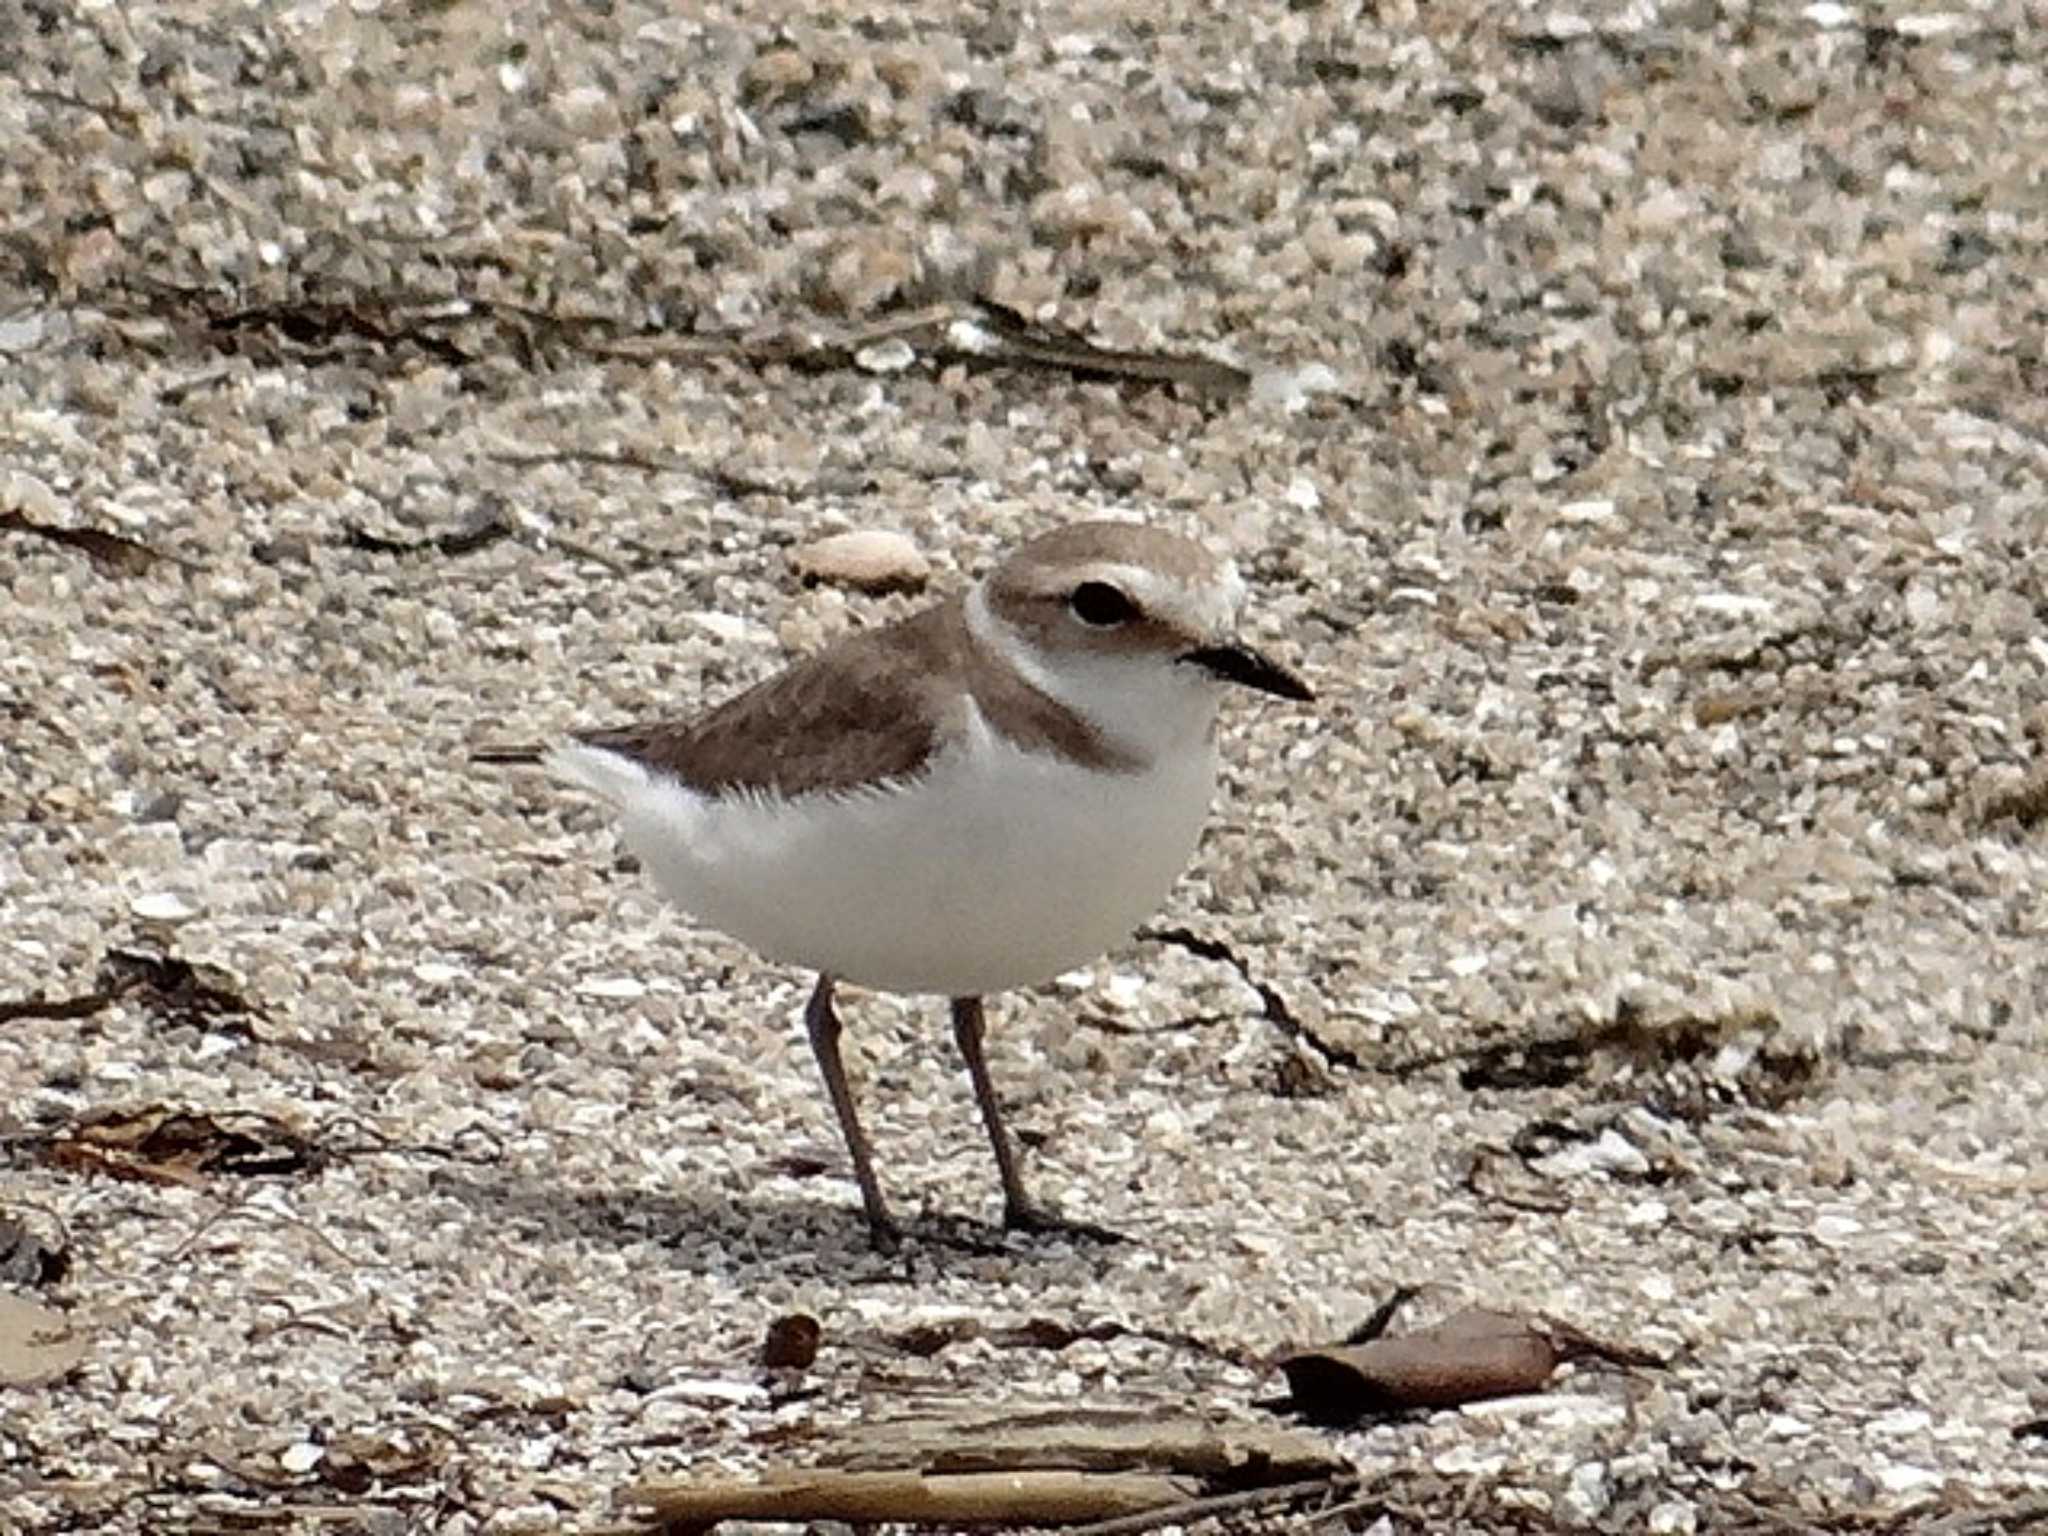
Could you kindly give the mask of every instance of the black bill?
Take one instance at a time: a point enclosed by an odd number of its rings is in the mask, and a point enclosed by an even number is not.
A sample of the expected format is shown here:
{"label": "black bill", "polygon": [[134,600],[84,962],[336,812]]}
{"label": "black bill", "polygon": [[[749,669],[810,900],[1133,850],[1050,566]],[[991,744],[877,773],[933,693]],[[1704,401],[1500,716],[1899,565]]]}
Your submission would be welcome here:
{"label": "black bill", "polygon": [[1304,702],[1312,701],[1314,696],[1308,685],[1292,672],[1253,649],[1240,644],[1223,644],[1200,647],[1181,654],[1180,661],[1198,666],[1220,679],[1288,699]]}

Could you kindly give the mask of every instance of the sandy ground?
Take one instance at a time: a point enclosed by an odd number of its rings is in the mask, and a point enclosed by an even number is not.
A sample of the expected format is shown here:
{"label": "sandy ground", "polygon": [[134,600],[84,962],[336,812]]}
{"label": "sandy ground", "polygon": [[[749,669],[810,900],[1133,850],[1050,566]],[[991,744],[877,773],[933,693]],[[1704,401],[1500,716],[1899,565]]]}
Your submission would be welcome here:
{"label": "sandy ground", "polygon": [[[1337,1436],[1372,1496],[1326,1529],[2016,1529],[2048,1494],[2048,845],[2044,319],[2048,307],[2048,83],[2040,13],[1990,5],[976,7],[24,3],[0,12],[0,1195],[8,1288],[67,1317],[84,1355],[53,1381],[0,1393],[0,1528],[21,1532],[589,1530],[634,1478],[805,1461],[825,1433],[901,1402],[1175,1401],[1256,1418],[1270,1351],[1343,1333],[1402,1284],[1425,1316],[1468,1303],[1548,1313],[1668,1359],[1665,1370],[1573,1372],[1542,1402],[1404,1418]],[[799,1024],[805,985],[660,906],[595,807],[531,774],[472,769],[472,746],[693,707],[920,599],[803,585],[791,552],[841,528],[903,529],[952,591],[1019,538],[1077,516],[1138,514],[1233,549],[1254,586],[1252,634],[1316,680],[1313,712],[1246,699],[1226,719],[1227,786],[1200,858],[1159,919],[1228,954],[1150,940],[994,1010],[993,1059],[1043,1194],[1132,1235],[1120,1248],[1001,1237],[990,1164],[936,1004],[851,996],[849,1043],[887,1185],[920,1234],[896,1260],[873,1257]],[[1102,348],[1199,364],[1166,384],[974,346],[981,301]],[[759,1390],[762,1329],[790,1311],[824,1324],[809,1396]],[[166,1107],[196,1116],[175,1144],[94,1118]],[[997,1332],[918,1356],[903,1331],[965,1319]],[[1115,1325],[1063,1348],[998,1332],[1034,1320]]]}

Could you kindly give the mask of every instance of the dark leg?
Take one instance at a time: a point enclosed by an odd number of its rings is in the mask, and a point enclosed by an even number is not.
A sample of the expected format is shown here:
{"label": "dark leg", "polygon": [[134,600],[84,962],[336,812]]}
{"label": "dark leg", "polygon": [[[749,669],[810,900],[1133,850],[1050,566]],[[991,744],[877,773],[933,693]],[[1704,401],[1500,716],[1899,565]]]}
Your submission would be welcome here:
{"label": "dark leg", "polygon": [[896,1248],[901,1233],[888,1210],[873,1168],[868,1142],[860,1126],[840,1054],[839,1039],[842,1027],[833,1005],[833,982],[831,976],[821,974],[806,1009],[805,1017],[811,1045],[820,1068],[854,1166],[874,1246],[887,1252]]}
{"label": "dark leg", "polygon": [[984,1055],[985,1023],[982,1001],[979,997],[954,998],[951,1004],[955,1041],[968,1068],[975,1097],[993,1148],[1005,1197],[1005,1225],[1013,1229],[1036,1232],[1066,1232],[1109,1242],[1122,1241],[1120,1234],[1094,1224],[1064,1218],[1032,1201],[1024,1189],[1015,1150],[1002,1122],[1001,1107],[994,1090]]}

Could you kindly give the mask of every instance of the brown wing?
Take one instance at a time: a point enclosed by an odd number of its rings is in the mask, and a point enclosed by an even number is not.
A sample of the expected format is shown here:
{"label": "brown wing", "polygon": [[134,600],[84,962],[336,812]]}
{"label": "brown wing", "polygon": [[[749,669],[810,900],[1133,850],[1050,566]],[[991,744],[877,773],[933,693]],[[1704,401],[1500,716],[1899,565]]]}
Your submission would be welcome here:
{"label": "brown wing", "polygon": [[957,665],[964,635],[957,602],[930,609],[898,624],[850,636],[693,719],[577,733],[583,743],[620,753],[710,796],[752,791],[789,797],[847,792],[882,779],[911,777],[922,771],[943,738],[928,679]]}

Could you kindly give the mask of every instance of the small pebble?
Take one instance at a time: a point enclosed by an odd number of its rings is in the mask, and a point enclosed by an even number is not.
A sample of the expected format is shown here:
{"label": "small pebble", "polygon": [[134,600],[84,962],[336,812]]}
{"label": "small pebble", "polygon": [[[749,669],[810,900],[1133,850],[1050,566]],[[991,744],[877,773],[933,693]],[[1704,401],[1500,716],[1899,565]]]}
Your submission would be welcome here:
{"label": "small pebble", "polygon": [[908,536],[895,531],[875,529],[854,531],[825,537],[797,550],[791,564],[806,583],[827,583],[868,593],[915,592],[923,590],[931,574],[930,563]]}
{"label": "small pebble", "polygon": [[135,898],[130,905],[132,915],[145,922],[173,924],[186,922],[198,916],[201,910],[176,893],[168,892],[153,892]]}

